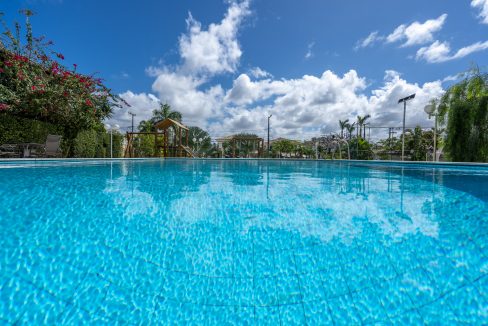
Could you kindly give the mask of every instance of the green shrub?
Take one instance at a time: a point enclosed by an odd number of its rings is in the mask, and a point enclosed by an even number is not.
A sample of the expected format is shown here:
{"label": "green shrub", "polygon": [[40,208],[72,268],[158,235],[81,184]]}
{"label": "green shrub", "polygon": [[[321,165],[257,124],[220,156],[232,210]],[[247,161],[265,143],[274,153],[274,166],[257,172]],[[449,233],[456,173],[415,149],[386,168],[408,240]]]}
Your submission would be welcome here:
{"label": "green shrub", "polygon": [[[74,149],[75,157],[86,158],[106,158],[110,157],[110,134],[103,130],[101,132],[94,129],[88,129],[90,130],[80,131],[74,141]],[[113,158],[122,157],[122,149],[123,135],[119,133],[113,133]]]}
{"label": "green shrub", "polygon": [[[64,136],[62,128],[48,123],[35,120],[22,118],[2,113],[0,116],[0,144],[11,143],[45,143],[48,134]],[[62,149],[66,149],[65,138],[63,137],[61,144]]]}

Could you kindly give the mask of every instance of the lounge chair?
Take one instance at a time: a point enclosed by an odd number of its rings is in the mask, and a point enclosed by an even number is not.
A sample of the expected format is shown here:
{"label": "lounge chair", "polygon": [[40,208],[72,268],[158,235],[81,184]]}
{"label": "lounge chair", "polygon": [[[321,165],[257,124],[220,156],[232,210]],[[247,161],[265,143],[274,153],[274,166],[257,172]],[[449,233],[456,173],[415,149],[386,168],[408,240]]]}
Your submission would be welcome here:
{"label": "lounge chair", "polygon": [[19,157],[21,156],[21,152],[17,144],[3,144],[1,145],[0,146],[0,157],[5,158],[12,158]]}
{"label": "lounge chair", "polygon": [[35,148],[33,150],[30,154],[30,157],[61,157],[62,154],[60,149],[60,145],[62,136],[58,135],[48,135],[45,144],[40,144]]}

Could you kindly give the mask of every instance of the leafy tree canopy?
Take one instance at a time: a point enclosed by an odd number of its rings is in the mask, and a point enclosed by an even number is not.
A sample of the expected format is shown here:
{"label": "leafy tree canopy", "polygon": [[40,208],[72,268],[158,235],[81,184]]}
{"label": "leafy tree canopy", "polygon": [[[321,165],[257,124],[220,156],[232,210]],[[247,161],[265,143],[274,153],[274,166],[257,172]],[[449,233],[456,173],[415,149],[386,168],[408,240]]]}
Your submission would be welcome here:
{"label": "leafy tree canopy", "polygon": [[33,13],[28,10],[21,11],[26,16],[25,35],[22,36],[20,24],[16,23],[14,32],[3,22],[4,31],[0,40],[0,113],[47,122],[63,127],[65,131],[65,136],[74,138],[80,130],[88,129],[100,124],[102,120],[110,116],[114,107],[119,106],[126,103],[103,84],[102,80],[92,75],[84,75],[78,72],[76,63],[72,68],[65,67],[61,62],[65,59],[62,54],[51,50],[53,42],[46,40],[44,36],[34,37],[29,19]]}

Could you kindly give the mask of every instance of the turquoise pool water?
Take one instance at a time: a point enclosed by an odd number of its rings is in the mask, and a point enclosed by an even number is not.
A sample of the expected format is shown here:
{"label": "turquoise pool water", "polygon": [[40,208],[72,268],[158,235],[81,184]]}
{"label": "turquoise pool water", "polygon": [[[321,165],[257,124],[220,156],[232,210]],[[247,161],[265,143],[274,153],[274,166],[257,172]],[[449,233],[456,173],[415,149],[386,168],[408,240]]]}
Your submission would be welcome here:
{"label": "turquoise pool water", "polygon": [[146,161],[18,162],[0,163],[0,324],[167,324],[223,325],[432,324],[484,324],[488,319],[488,168],[474,167],[347,163],[303,161],[213,160],[150,160]]}

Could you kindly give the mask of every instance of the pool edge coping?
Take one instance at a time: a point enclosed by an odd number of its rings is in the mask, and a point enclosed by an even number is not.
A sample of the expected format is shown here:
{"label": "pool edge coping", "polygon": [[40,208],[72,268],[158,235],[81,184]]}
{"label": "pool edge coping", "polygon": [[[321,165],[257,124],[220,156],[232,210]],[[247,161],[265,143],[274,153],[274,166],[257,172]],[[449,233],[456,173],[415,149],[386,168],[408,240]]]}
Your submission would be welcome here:
{"label": "pool edge coping", "polygon": [[396,160],[392,161],[380,160],[348,160],[344,159],[340,160],[318,159],[296,159],[266,158],[11,158],[7,159],[0,159],[0,164],[12,162],[49,162],[90,161],[153,161],[176,160],[197,160],[220,161],[272,161],[295,162],[317,162],[340,163],[378,164],[387,165],[393,164],[400,165],[415,165],[438,166],[455,166],[488,167],[488,163],[478,162],[440,162],[418,161],[400,161]]}

